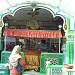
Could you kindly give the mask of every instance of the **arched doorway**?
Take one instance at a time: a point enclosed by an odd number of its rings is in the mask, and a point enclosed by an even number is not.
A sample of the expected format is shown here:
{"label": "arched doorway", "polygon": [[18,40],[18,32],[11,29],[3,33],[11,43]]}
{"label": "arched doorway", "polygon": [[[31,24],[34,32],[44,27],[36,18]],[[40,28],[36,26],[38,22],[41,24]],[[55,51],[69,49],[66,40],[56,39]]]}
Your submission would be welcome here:
{"label": "arched doorway", "polygon": [[[62,15],[58,14],[56,14],[49,8],[45,6],[36,5],[33,5],[29,6],[23,6],[16,9],[15,10],[13,13],[6,13],[3,17],[3,21],[4,25],[6,23],[8,23],[8,28],[14,29],[12,28],[21,29],[25,29],[40,30],[59,30],[59,27],[62,27],[60,28],[61,30],[62,36],[65,36],[65,28],[64,30],[65,23],[65,19]],[[2,26],[5,27],[5,26],[6,25]]]}

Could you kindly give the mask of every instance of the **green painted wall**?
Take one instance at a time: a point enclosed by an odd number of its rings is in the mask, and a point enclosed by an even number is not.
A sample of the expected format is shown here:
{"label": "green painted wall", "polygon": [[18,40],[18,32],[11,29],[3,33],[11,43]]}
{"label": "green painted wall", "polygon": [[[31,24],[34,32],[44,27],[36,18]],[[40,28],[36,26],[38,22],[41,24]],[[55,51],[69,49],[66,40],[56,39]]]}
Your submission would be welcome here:
{"label": "green painted wall", "polygon": [[66,34],[67,38],[67,42],[66,40],[67,44],[66,42],[66,48],[67,52],[66,50],[67,59],[69,64],[73,64],[74,60],[74,43],[75,39],[74,41],[75,36],[74,38],[75,33],[74,35],[75,27],[75,22],[74,18],[73,18],[69,16],[68,15],[67,22],[67,29],[68,27],[67,32],[67,36]]}

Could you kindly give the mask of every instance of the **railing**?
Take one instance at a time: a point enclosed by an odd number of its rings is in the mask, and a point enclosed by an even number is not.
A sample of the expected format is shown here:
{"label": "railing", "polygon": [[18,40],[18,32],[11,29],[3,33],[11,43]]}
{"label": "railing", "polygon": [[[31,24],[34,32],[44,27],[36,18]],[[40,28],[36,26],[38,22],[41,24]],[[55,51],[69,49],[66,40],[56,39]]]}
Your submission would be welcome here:
{"label": "railing", "polygon": [[64,68],[64,65],[50,65],[46,66],[46,75],[75,75],[75,69],[68,69]]}

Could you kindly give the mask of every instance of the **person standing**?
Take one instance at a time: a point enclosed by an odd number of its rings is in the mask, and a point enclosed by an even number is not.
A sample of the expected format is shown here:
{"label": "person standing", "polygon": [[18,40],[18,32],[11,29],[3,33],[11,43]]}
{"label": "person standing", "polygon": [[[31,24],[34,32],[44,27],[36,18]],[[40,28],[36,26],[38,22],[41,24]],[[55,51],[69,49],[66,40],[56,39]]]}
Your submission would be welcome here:
{"label": "person standing", "polygon": [[9,57],[9,64],[8,62],[10,70],[10,75],[22,75],[22,71],[18,71],[17,67],[18,63],[22,66],[24,66],[25,63],[23,59],[22,60],[21,51],[21,47],[18,45],[17,45],[13,48],[12,52]]}

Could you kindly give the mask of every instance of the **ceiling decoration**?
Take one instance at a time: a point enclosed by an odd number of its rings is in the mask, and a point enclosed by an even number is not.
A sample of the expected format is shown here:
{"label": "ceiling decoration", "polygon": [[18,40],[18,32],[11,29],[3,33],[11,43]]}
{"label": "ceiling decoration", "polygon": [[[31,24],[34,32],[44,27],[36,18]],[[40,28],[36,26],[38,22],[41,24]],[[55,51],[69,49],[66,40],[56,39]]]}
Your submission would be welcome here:
{"label": "ceiling decoration", "polygon": [[36,19],[35,17],[34,19],[34,16],[39,14],[40,13],[36,10],[31,10],[32,12],[27,13],[27,14],[32,16],[30,21],[28,21],[27,26],[31,28],[32,29],[38,29],[39,27],[38,23]]}
{"label": "ceiling decoration", "polygon": [[52,29],[50,30],[55,29],[55,30],[58,29],[58,25],[63,25],[64,21],[63,20],[60,16],[53,17],[53,14],[49,11],[48,10],[43,8],[38,8],[38,7],[34,9],[32,8],[22,8],[18,10],[14,13],[14,15],[11,14],[10,16],[9,14],[4,17],[3,20],[4,23],[8,23],[10,25],[8,26],[12,26],[9,28],[13,28],[13,26],[16,26],[17,29],[17,27],[20,28],[23,26],[22,30],[23,29],[26,28],[30,29],[28,28],[32,29],[36,29],[34,30],[39,29],[44,29],[42,30],[47,29],[49,30]]}
{"label": "ceiling decoration", "polygon": [[32,16],[37,15],[40,13],[37,11],[31,11],[27,13],[27,14]]}
{"label": "ceiling decoration", "polygon": [[[12,12],[11,17],[10,15],[6,15],[6,19],[3,19],[5,23],[5,20],[9,19],[9,22],[6,22],[10,24],[9,26],[15,26],[15,28],[18,28],[16,27],[21,28],[23,24],[24,29],[25,28],[29,27],[31,29],[39,29],[40,28],[42,30],[47,30],[45,29],[51,30],[55,30],[53,29],[58,30],[58,25],[63,25],[63,19],[58,16],[57,17],[53,17],[53,15],[51,11],[50,13],[51,9],[50,11],[44,8],[46,7],[43,7],[43,8],[38,6],[36,4],[32,5],[32,7],[23,7],[22,9],[20,5],[20,9],[19,9],[14,12],[14,16]],[[36,23],[39,21],[40,21],[40,24]],[[10,8],[7,10],[11,11]],[[60,21],[59,23],[59,19],[61,19]],[[18,9],[17,5],[16,6]]]}

